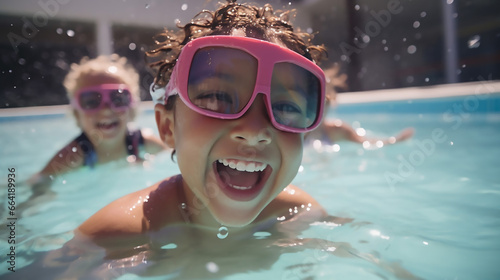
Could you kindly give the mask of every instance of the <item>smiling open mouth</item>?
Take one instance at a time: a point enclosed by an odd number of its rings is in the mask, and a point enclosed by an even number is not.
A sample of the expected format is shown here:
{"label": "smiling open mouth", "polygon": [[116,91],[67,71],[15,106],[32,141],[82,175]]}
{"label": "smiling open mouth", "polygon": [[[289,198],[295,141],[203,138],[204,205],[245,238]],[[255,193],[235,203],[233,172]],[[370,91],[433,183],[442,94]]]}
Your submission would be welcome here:
{"label": "smiling open mouth", "polygon": [[220,159],[214,162],[214,169],[218,183],[224,193],[232,199],[243,201],[247,201],[256,197],[261,191],[272,171],[271,167],[264,163],[251,161],[246,161],[231,159]]}
{"label": "smiling open mouth", "polygon": [[119,122],[117,121],[112,121],[108,122],[101,122],[97,123],[97,127],[100,129],[105,129],[105,130],[114,128],[118,126],[119,124]]}

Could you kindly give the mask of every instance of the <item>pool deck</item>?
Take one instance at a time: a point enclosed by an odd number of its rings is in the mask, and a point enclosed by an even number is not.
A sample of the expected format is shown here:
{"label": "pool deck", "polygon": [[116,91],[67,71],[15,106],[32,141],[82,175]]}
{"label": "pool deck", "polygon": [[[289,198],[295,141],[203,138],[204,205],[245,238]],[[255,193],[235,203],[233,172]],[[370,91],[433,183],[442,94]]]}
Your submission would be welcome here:
{"label": "pool deck", "polygon": [[464,96],[494,94],[500,94],[500,81],[485,81],[478,82],[463,83],[453,84],[447,84],[424,87],[416,87],[393,89],[368,91],[352,92],[345,94],[337,94],[337,100],[339,106],[343,104],[365,103],[410,100],[414,100],[438,98],[457,97]]}
{"label": "pool deck", "polygon": [[[500,112],[499,106],[500,86],[500,81],[486,81],[465,83],[440,85],[424,87],[417,87],[393,89],[368,91],[344,93],[336,95],[337,103],[336,110],[343,111],[342,109],[351,105],[359,105],[363,107],[370,104],[373,107],[376,103],[407,101],[407,105],[413,103],[408,101],[430,100],[442,98],[476,96],[478,100],[485,101],[486,97],[493,94],[496,98],[492,99],[494,104],[489,107],[494,109],[489,111]],[[4,108],[0,109],[0,118],[7,117],[41,116],[58,115],[63,115],[71,113],[68,105],[56,105],[52,106],[45,106],[18,108]],[[146,112],[153,110],[154,104],[150,101],[142,101],[139,106],[139,111]],[[389,108],[385,107],[377,111],[385,110]]]}

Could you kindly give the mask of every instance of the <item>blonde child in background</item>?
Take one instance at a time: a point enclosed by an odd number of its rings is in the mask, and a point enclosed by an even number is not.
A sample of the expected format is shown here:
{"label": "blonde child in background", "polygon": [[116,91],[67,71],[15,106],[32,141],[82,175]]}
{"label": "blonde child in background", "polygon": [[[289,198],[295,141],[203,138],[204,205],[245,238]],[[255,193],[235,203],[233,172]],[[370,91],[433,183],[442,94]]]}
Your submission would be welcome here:
{"label": "blonde child in background", "polygon": [[82,131],[80,135],[71,141],[54,155],[40,172],[34,175],[29,181],[32,185],[33,194],[32,198],[45,194],[50,194],[50,184],[55,177],[69,171],[87,166],[91,168],[104,163],[117,160],[126,160],[133,162],[140,160],[147,154],[155,154],[167,148],[161,140],[149,132],[138,130],[129,130],[128,124],[133,121],[137,113],[137,106],[140,102],[139,91],[139,76],[136,70],[128,64],[126,58],[114,54],[109,56],[100,56],[94,59],[83,58],[79,64],[73,64],[64,81],[72,112],[78,126]]}

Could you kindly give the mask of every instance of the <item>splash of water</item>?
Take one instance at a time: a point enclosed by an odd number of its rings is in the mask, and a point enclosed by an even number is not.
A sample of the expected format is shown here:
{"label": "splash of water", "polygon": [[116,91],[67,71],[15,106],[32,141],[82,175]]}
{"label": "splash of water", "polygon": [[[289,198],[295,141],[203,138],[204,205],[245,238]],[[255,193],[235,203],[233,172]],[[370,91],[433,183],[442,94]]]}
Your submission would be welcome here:
{"label": "splash of water", "polygon": [[217,236],[220,239],[224,239],[228,236],[229,232],[227,227],[223,226],[222,225],[219,229]]}

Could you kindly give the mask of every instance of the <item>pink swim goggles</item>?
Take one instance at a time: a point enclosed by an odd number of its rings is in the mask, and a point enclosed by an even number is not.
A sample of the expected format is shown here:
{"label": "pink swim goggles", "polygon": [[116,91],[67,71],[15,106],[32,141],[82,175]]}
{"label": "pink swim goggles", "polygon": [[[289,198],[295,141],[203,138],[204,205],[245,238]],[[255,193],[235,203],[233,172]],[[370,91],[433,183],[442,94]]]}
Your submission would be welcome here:
{"label": "pink swim goggles", "polygon": [[92,86],[83,88],[76,92],[71,103],[73,107],[87,112],[94,113],[101,109],[107,104],[109,104],[110,108],[115,111],[124,111],[133,105],[133,98],[126,84],[102,84],[97,86]]}
{"label": "pink swim goggles", "polygon": [[289,49],[276,44],[254,38],[222,35],[223,36],[210,36],[198,38],[186,44],[182,50],[165,91],[158,89],[150,91],[154,99],[158,103],[165,104],[165,100],[172,95],[178,94],[183,102],[191,109],[203,115],[221,119],[238,119],[248,110],[259,93],[263,93],[268,114],[272,123],[277,129],[288,132],[301,133],[312,130],[318,126],[321,120],[324,105],[325,93],[325,77],[323,71],[314,63],[303,56]]}

